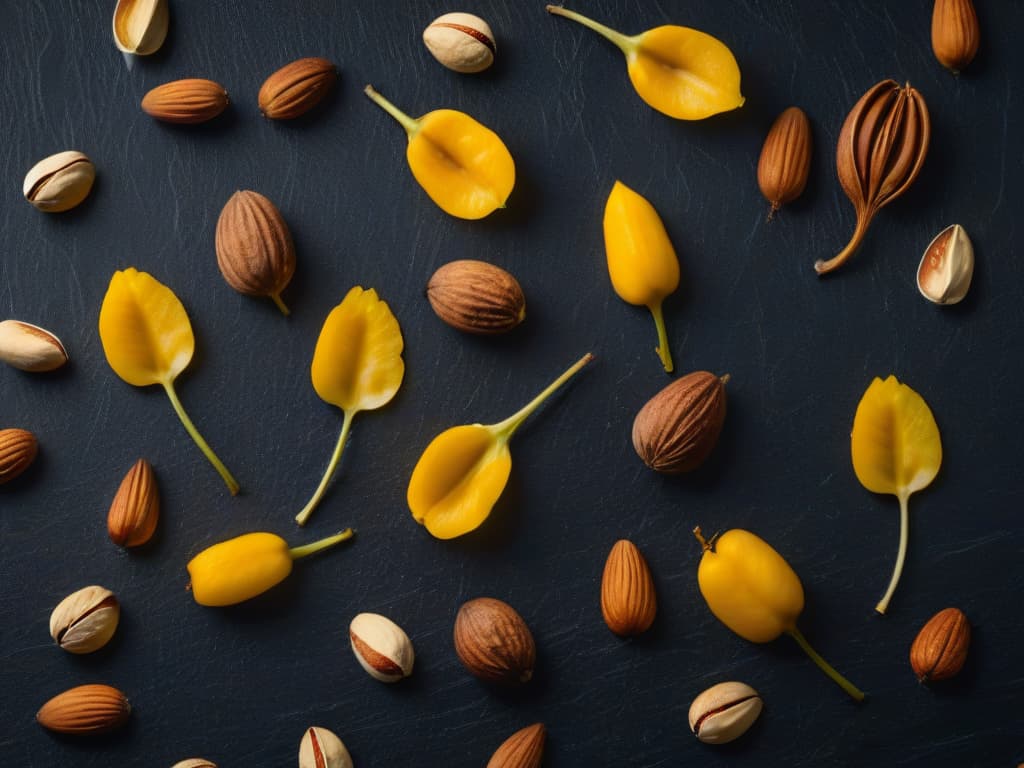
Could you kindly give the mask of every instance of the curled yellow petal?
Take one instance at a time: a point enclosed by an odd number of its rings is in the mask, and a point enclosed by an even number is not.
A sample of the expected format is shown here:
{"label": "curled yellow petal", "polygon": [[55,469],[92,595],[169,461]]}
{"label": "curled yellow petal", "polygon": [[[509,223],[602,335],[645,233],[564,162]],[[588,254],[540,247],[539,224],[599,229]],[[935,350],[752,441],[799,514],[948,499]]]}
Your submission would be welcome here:
{"label": "curled yellow petal", "polygon": [[313,388],[323,400],[342,409],[344,416],[341,432],[325,473],[311,499],[295,518],[303,526],[319,503],[338,465],[355,413],[380,408],[392,399],[400,387],[404,374],[404,362],[401,356],[404,344],[399,324],[387,304],[378,298],[377,291],[356,286],[351,289],[342,302],[330,312],[323,326],[315,348],[311,369]]}
{"label": "curled yellow petal", "polygon": [[126,382],[135,386],[142,386],[173,381],[188,365],[193,355],[195,342],[190,322],[183,305],[171,290],[147,273],[130,268],[113,275],[101,308],[99,323],[100,337],[107,360],[113,370]]}
{"label": "curled yellow petal", "polygon": [[929,407],[919,394],[891,375],[884,380],[875,378],[862,397],[855,414],[851,438],[851,455],[855,473],[863,486],[873,492],[897,495],[900,505],[900,541],[895,569],[888,590],[875,609],[883,614],[898,582],[905,558],[909,523],[908,500],[911,494],[928,486],[938,473],[942,458],[941,441],[937,425]]}

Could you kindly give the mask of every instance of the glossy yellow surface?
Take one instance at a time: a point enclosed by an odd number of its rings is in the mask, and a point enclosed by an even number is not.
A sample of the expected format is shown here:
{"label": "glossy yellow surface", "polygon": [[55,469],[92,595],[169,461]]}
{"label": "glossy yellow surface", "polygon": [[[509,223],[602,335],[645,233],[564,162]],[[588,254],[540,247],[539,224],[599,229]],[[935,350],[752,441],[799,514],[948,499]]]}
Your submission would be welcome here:
{"label": "glossy yellow surface", "polygon": [[521,424],[556,390],[592,359],[589,352],[562,374],[524,407],[504,421],[491,425],[473,424],[454,427],[442,432],[430,442],[414,468],[407,491],[407,501],[414,520],[423,525],[435,538],[448,539],[468,533],[482,524],[487,519],[505,487],[511,470],[511,458],[508,442]]}
{"label": "glossy yellow surface", "polygon": [[401,356],[405,344],[397,321],[386,302],[379,299],[375,290],[356,286],[351,289],[342,302],[331,311],[325,321],[316,345],[311,366],[311,376],[314,389],[323,400],[346,411],[372,410],[383,406],[392,399],[400,387],[404,374],[404,362]]}
{"label": "glossy yellow surface", "polygon": [[290,574],[293,563],[287,543],[280,537],[270,533],[259,532],[246,534],[214,545],[196,555],[188,564],[187,569],[190,575],[192,595],[198,604],[217,607],[236,604],[256,596],[276,585]]}
{"label": "glossy yellow surface", "polygon": [[851,437],[851,454],[855,472],[862,485],[870,491],[899,496],[921,490],[931,483],[940,468],[942,457],[941,439],[933,414],[924,400],[917,392],[890,375],[884,381],[876,377],[864,394],[856,410]]}
{"label": "glossy yellow surface", "polygon": [[408,142],[406,157],[413,175],[434,202],[447,213],[463,219],[481,219],[505,204],[515,184],[515,164],[506,146],[497,134],[465,113],[447,109],[432,111],[418,119],[412,119],[368,85],[365,91],[370,98],[399,122],[407,132]]}
{"label": "glossy yellow surface", "polygon": [[695,29],[674,25],[660,26],[634,36],[628,36],[565,8],[550,5],[546,8],[551,13],[569,18],[595,31],[617,46],[625,55],[630,79],[636,91],[649,106],[671,117],[686,120],[698,120],[743,106],[744,98],[740,92],[740,72],[735,57],[726,45],[712,36]]}
{"label": "glossy yellow surface", "polygon": [[191,325],[183,305],[171,290],[147,273],[130,268],[115,273],[111,280],[100,311],[99,330],[104,353],[112,369],[126,382],[135,386],[142,386],[173,381],[187,366],[192,359],[195,343]]}
{"label": "glossy yellow surface", "polygon": [[616,181],[607,199],[604,214],[603,225],[608,271],[614,290],[625,301],[636,306],[645,306],[652,312],[657,328],[659,340],[658,352],[667,371],[672,371],[673,367],[662,315],[662,304],[665,298],[674,292],[679,284],[680,270],[677,256],[660,217],[650,202],[620,181]]}
{"label": "glossy yellow surface", "polygon": [[761,538],[745,530],[733,529],[717,537],[713,543],[713,548],[705,550],[698,569],[698,581],[701,592],[713,614],[734,632],[752,642],[761,643],[768,642],[796,627],[796,621],[804,607],[804,593],[799,578],[782,556]]}

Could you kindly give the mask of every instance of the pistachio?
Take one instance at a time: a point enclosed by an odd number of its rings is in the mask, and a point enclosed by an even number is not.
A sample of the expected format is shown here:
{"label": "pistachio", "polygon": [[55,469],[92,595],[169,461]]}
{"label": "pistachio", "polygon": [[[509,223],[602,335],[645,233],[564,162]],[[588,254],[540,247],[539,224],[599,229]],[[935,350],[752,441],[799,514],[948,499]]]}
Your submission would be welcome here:
{"label": "pistachio", "polygon": [[17,320],[0,321],[0,360],[20,370],[32,372],[43,372],[55,370],[68,362],[68,355],[62,343],[55,335],[43,328]]}
{"label": "pistachio", "polygon": [[332,732],[325,728],[313,726],[307,729],[301,741],[298,759],[299,768],[353,768],[353,762],[343,742]]}
{"label": "pistachio", "polygon": [[954,224],[940,232],[931,242],[925,250],[918,268],[917,277],[917,285],[920,293],[931,302],[941,305],[948,305],[960,302],[966,295],[972,279],[974,264],[973,246],[962,226]]}
{"label": "pistachio", "polygon": [[493,33],[486,21],[472,14],[457,12],[442,15],[433,21],[423,32],[423,41],[430,52],[443,66],[461,73],[477,73],[491,66],[494,60],[496,49]]}
{"label": "pistachio", "polygon": [[83,588],[67,596],[56,607],[50,617],[50,634],[62,649],[75,654],[91,653],[106,645],[112,637],[118,625],[120,610],[119,603],[113,592],[103,587],[94,585]]}
{"label": "pistachio", "polygon": [[742,682],[723,682],[709,688],[695,698],[689,710],[689,722],[691,730],[702,742],[710,744],[723,744],[734,740],[746,732],[758,717],[763,707],[763,702],[756,690]]}
{"label": "pistachio", "polygon": [[126,53],[140,55],[148,55],[156,52],[162,45],[167,35],[169,23],[169,14],[167,0],[118,0],[112,20],[114,42],[120,51]]}
{"label": "pistachio", "polygon": [[190,758],[174,764],[173,768],[217,768],[217,765],[211,761],[201,758]]}
{"label": "pistachio", "polygon": [[45,212],[62,212],[77,206],[87,197],[95,179],[95,168],[87,156],[79,151],[69,150],[52,155],[36,163],[28,172],[24,180],[23,191],[25,198],[38,209]]}
{"label": "pistachio", "polygon": [[408,636],[399,626],[384,616],[373,613],[360,613],[351,621],[349,633],[353,652],[361,666],[373,677],[382,682],[395,682],[411,674],[414,662],[414,649]]}

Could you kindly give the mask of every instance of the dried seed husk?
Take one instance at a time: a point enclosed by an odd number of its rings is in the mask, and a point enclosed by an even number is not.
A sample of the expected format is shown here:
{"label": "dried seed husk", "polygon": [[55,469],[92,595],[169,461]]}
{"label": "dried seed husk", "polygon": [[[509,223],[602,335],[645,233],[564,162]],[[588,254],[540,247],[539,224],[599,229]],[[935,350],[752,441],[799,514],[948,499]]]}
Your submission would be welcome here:
{"label": "dried seed husk", "polygon": [[149,541],[155,531],[160,511],[159,497],[155,474],[149,462],[140,458],[124,477],[109,509],[107,523],[109,537],[117,545],[127,547],[141,546]]}
{"label": "dried seed husk", "polygon": [[974,264],[974,255],[972,243],[961,225],[955,224],[945,229],[934,238],[925,250],[917,271],[917,285],[920,293],[931,302],[941,305],[951,305],[959,302],[966,296],[972,279]]}
{"label": "dried seed husk", "polygon": [[439,268],[429,280],[426,291],[431,306],[439,318],[449,325],[464,332],[489,335],[506,332],[520,324],[525,317],[525,298],[520,284],[509,272],[483,261],[465,259],[451,262]]}
{"label": "dried seed husk", "polygon": [[296,259],[294,246],[290,231],[281,213],[271,201],[261,194],[250,190],[235,191],[223,208],[216,226],[215,245],[218,265],[226,282],[237,291],[245,295],[271,298],[283,314],[288,315],[290,311],[279,296],[294,275]]}
{"label": "dried seed husk", "polygon": [[95,167],[86,155],[76,150],[68,150],[50,156],[36,163],[27,173],[23,185],[23,195],[36,208],[45,212],[64,212],[80,204],[88,195],[95,179]]}
{"label": "dried seed husk", "polygon": [[810,124],[806,115],[800,108],[794,106],[787,109],[776,119],[765,140],[760,157],[757,172],[759,188],[771,205],[769,220],[781,206],[795,200],[804,191],[809,173],[812,149]]}
{"label": "dried seed husk", "polygon": [[956,75],[972,61],[978,50],[980,39],[980,32],[978,20],[972,0],[936,0],[933,10],[931,33],[932,49],[938,61]]}
{"label": "dried seed husk", "polygon": [[846,118],[837,143],[837,172],[843,190],[854,205],[857,221],[852,239],[841,252],[827,261],[820,260],[815,263],[815,270],[820,275],[831,272],[846,262],[862,243],[872,219],[880,209],[903,194],[915,180],[923,164],[930,141],[930,118],[924,99],[909,83],[903,86],[892,80],[885,80],[878,83],[865,93]]}
{"label": "dried seed husk", "polygon": [[46,329],[19,320],[6,320],[0,323],[0,360],[18,369],[29,372],[47,372],[62,367],[69,359],[66,349],[58,337]]}
{"label": "dried seed husk", "polygon": [[270,119],[287,120],[296,118],[306,113],[322,101],[329,93],[337,78],[337,72],[334,64],[329,60],[318,57],[306,57],[289,63],[269,76],[262,86],[258,94],[258,105],[264,116]]}
{"label": "dried seed husk", "polygon": [[971,626],[963,612],[956,608],[946,608],[936,614],[923,626],[912,644],[910,652],[910,663],[920,683],[926,683],[951,678],[960,672],[966,660],[971,638]]}
{"label": "dried seed husk", "polygon": [[119,50],[125,53],[140,55],[149,55],[155,53],[162,45],[167,35],[169,23],[169,13],[167,0],[118,0],[114,13],[112,23],[114,41]]}
{"label": "dried seed husk", "polygon": [[114,593],[104,587],[93,585],[81,589],[65,597],[51,613],[49,624],[51,636],[62,649],[75,654],[91,653],[105,646],[114,635],[119,621],[120,609],[119,603]]}

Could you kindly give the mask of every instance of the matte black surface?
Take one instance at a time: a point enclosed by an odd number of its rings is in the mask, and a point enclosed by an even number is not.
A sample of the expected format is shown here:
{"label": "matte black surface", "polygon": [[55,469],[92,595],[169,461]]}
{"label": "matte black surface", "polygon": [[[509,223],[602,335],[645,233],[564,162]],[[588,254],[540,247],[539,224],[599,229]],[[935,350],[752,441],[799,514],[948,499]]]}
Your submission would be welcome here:
{"label": "matte black surface", "polygon": [[[581,26],[545,14],[543,2],[484,0],[462,6],[488,19],[499,41],[496,67],[481,76],[460,76],[437,65],[419,39],[429,20],[456,7],[438,2],[171,2],[172,33],[162,51],[127,68],[110,37],[113,0],[5,0],[0,6],[0,314],[51,328],[69,347],[73,363],[55,375],[30,375],[0,366],[0,426],[32,429],[42,445],[36,466],[0,494],[0,765],[160,766],[202,755],[224,766],[292,766],[304,727],[323,724],[342,736],[358,765],[480,766],[511,732],[540,719],[550,730],[545,766],[839,765],[1013,766],[1024,760],[1020,513],[1022,200],[1021,3],[980,1],[982,50],[964,75],[954,79],[931,56],[929,0],[580,2],[572,7],[630,33],[669,22],[694,26],[721,38],[739,59],[745,107],[698,123],[675,122],[648,108],[631,89],[619,51]],[[683,286],[664,306],[677,369],[731,373],[727,425],[710,461],[693,475],[669,480],[645,469],[628,440],[635,412],[670,380],[659,367],[649,313],[619,301],[606,276],[601,225],[604,201],[616,177],[645,195],[662,215],[682,262]],[[423,447],[446,426],[506,417],[588,349],[598,358],[515,436],[512,479],[489,522],[456,542],[435,541],[409,517],[405,484]],[[844,246],[855,220],[835,178],[834,143],[846,113],[868,87],[885,77],[911,81],[926,97],[935,130],[928,159],[915,187],[879,215],[861,252],[831,279],[816,278],[811,264]],[[316,485],[341,426],[341,413],[316,397],[308,378],[312,351],[325,314],[356,284],[375,287],[393,308],[405,333],[407,378],[390,406],[358,417],[338,476],[306,531],[291,521]],[[808,597],[801,628],[818,650],[870,696],[857,707],[786,638],[762,647],[740,640],[710,615],[697,589],[695,523],[709,531],[744,526],[770,541],[800,573]],[[112,272],[131,265],[154,274],[182,298],[197,334],[197,354],[178,385],[193,420],[244,487],[233,499],[180,426],[161,390],[130,388],[107,367],[97,332],[98,311]],[[864,491],[852,472],[848,439],[856,404],[873,377],[895,373],[930,403],[943,436],[944,464],[934,485],[911,499],[912,532],[906,570],[887,617],[873,615],[896,555],[897,500]],[[413,115],[446,106],[469,112],[503,136],[518,165],[509,207],[480,222],[457,221],[437,209],[409,174],[402,129],[361,94],[367,82]],[[298,565],[290,580],[264,597],[230,610],[202,609],[187,593],[185,563],[206,545],[251,530],[273,530],[300,544],[350,525],[360,532],[353,544]],[[229,290],[215,265],[213,231],[221,207],[236,188],[254,188],[277,202],[295,235],[299,270],[284,296],[294,315]],[[422,290],[435,268],[458,257],[485,258],[515,273],[527,294],[527,322],[505,338],[463,337],[433,316]],[[454,655],[450,631],[459,604],[480,594],[506,599],[525,616],[539,644],[537,678],[520,692],[494,690],[469,677]],[[808,111],[817,145],[805,196],[769,223],[754,175],[762,140],[775,115],[793,103]],[[623,643],[602,624],[598,596],[603,560],[617,538],[630,537],[647,555],[658,585],[659,617],[649,635]],[[127,730],[97,741],[54,738],[33,721],[38,706],[61,689],[102,681],[125,689],[135,710]],[[63,654],[47,637],[49,611],[69,592],[95,582],[113,589],[123,601],[123,622],[111,646],[87,658]],[[265,121],[254,104],[262,79],[289,60],[310,54],[334,59],[342,72],[335,95],[319,110],[289,125]],[[728,678],[751,683],[767,701],[760,723],[736,745],[708,748],[687,732],[687,707],[699,690]],[[932,690],[918,685],[907,663],[911,638],[930,615],[951,604],[969,614],[976,636],[961,678]],[[977,248],[976,278],[963,305],[939,309],[918,296],[913,274],[928,240],[949,223],[964,224]],[[155,465],[164,509],[156,540],[142,551],[122,552],[107,540],[104,517],[121,477],[140,455]],[[359,611],[383,612],[409,631],[418,652],[414,676],[393,687],[374,682],[357,665],[347,645],[347,622]],[[21,199],[22,176],[40,158],[71,147],[86,152],[99,168],[94,192],[77,211],[45,216]],[[231,92],[229,112],[205,127],[167,127],[137,107],[150,87],[184,76],[212,77]]]}

